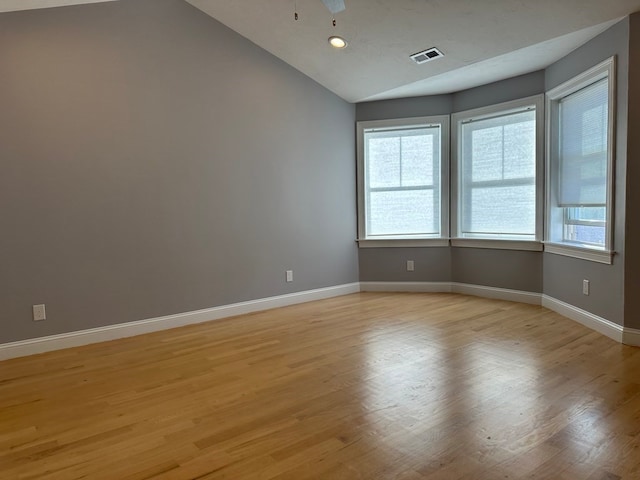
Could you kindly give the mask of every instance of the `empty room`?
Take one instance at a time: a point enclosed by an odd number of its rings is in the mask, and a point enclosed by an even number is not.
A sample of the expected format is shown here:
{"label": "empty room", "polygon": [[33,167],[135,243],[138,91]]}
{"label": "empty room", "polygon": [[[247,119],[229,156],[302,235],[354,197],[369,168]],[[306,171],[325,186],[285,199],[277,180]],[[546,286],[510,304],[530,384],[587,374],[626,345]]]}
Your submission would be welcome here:
{"label": "empty room", "polygon": [[393,0],[0,0],[0,478],[10,480],[259,480],[440,480],[640,480],[640,254],[636,207],[640,197],[640,0]]}

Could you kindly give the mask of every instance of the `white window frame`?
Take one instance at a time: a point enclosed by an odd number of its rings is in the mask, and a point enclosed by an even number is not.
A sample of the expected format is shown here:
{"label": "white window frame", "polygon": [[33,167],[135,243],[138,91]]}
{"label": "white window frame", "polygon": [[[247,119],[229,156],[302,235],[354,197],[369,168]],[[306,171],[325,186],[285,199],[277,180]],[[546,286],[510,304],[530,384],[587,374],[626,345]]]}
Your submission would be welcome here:
{"label": "white window frame", "polygon": [[[616,90],[616,60],[614,56],[556,87],[546,93],[546,127],[547,131],[546,160],[546,219],[545,251],[549,253],[573,257],[611,265],[613,254],[614,173],[615,139]],[[564,98],[586,87],[593,85],[604,78],[608,78],[608,123],[607,140],[608,144],[607,157],[606,228],[604,248],[582,244],[552,239],[552,232],[560,228],[564,228],[564,216],[567,208],[557,206],[556,191],[555,187],[558,176],[558,160],[556,150],[558,143],[558,110],[559,102]]]}
{"label": "white window frame", "polygon": [[[452,199],[451,212],[452,246],[459,247],[484,248],[514,250],[542,251],[544,199],[544,94],[534,96],[456,113],[452,115],[452,170],[451,175],[453,180],[451,186]],[[461,228],[461,199],[462,189],[461,160],[460,156],[462,138],[460,131],[463,123],[474,120],[480,120],[523,110],[528,107],[535,108],[536,128],[536,176],[535,180],[536,202],[536,215],[535,238],[531,240],[523,240],[508,236],[464,237],[460,236]]]}
{"label": "white window frame", "polygon": [[[357,176],[358,198],[357,204],[358,216],[358,244],[360,248],[379,247],[406,247],[449,246],[449,131],[450,119],[449,115],[421,117],[357,122]],[[429,127],[438,126],[441,132],[440,157],[440,236],[390,236],[366,238],[365,157],[364,133],[369,130],[376,129],[399,129],[413,127]]]}

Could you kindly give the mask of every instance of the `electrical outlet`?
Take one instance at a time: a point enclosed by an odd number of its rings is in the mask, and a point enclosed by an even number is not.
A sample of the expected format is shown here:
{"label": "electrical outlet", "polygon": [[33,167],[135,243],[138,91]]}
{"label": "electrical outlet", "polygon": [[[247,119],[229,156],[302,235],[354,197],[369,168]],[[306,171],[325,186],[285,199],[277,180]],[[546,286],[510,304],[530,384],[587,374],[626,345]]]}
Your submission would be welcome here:
{"label": "electrical outlet", "polygon": [[286,282],[293,282],[293,271],[291,270],[287,270],[286,273]]}
{"label": "electrical outlet", "polygon": [[408,271],[414,271],[414,261],[412,260],[407,260],[406,264],[407,270]]}
{"label": "electrical outlet", "polygon": [[588,296],[590,293],[590,281],[585,279],[583,281],[583,289],[582,287],[583,294]]}
{"label": "electrical outlet", "polygon": [[32,306],[33,314],[33,321],[41,321],[46,319],[46,315],[45,304],[40,304],[38,305],[34,305]]}

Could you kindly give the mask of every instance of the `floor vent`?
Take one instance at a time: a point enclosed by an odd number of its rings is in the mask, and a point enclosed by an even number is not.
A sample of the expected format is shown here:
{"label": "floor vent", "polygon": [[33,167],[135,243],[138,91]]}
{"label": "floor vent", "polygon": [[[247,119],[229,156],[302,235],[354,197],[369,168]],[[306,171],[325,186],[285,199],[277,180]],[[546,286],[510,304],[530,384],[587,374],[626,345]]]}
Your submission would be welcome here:
{"label": "floor vent", "polygon": [[414,62],[418,64],[422,64],[444,56],[444,54],[436,48],[431,48],[426,50],[410,55],[410,57]]}

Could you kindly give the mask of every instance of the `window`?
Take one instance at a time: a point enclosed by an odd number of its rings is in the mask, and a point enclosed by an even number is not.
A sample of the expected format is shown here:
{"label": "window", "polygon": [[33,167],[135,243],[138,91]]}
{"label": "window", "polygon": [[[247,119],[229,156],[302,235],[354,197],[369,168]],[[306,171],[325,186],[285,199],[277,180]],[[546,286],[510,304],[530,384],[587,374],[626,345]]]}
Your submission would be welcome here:
{"label": "window", "polygon": [[384,121],[358,122],[359,241],[361,246],[408,246],[430,244],[448,244],[448,161],[448,116],[440,116]]}
{"label": "window", "polygon": [[547,195],[548,201],[546,250],[552,253],[574,256],[611,264],[611,241],[613,132],[614,62],[612,58],[581,75],[563,84],[547,93],[548,124],[548,164]]}
{"label": "window", "polygon": [[454,114],[454,182],[453,186],[455,207],[453,212],[454,246],[531,249],[541,250],[541,215],[542,121],[543,109],[541,95],[500,105]]}

